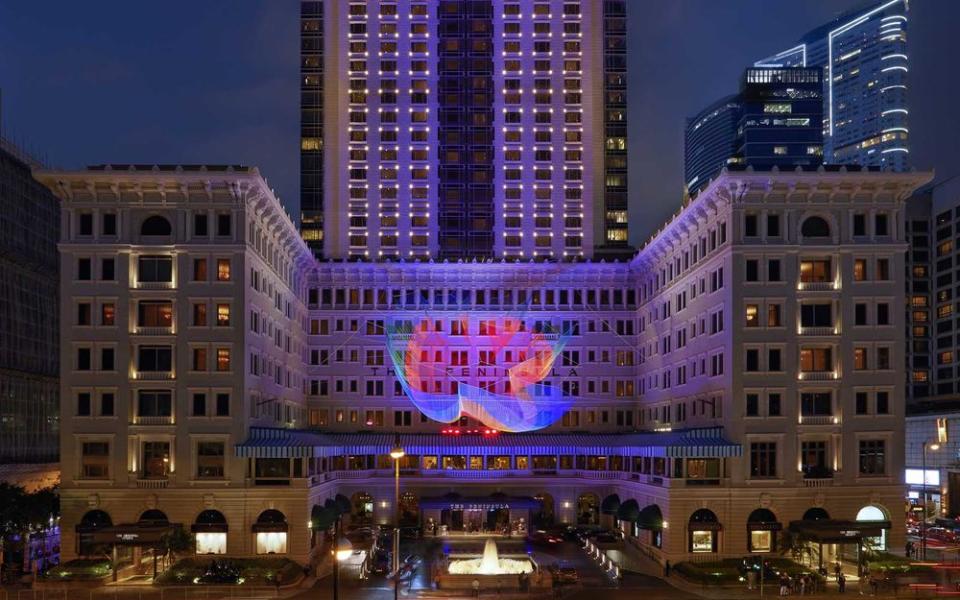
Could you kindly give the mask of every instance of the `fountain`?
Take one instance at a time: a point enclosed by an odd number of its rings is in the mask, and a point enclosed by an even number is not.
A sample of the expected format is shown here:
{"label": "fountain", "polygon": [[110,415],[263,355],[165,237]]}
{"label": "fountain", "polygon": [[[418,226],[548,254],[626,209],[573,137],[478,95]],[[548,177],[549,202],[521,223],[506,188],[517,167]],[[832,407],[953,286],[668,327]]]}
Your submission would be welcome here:
{"label": "fountain", "polygon": [[447,572],[453,575],[516,575],[534,572],[534,566],[528,557],[515,559],[511,558],[500,558],[496,542],[492,539],[487,539],[485,543],[483,553],[480,558],[460,559],[451,559]]}

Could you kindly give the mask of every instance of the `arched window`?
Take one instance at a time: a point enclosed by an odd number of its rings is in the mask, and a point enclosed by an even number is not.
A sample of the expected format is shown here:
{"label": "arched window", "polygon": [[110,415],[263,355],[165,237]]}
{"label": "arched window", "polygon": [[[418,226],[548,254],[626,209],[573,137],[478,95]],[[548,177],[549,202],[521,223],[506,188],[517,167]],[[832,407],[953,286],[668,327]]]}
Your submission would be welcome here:
{"label": "arched window", "polygon": [[283,513],[274,509],[268,509],[261,513],[252,528],[256,538],[256,554],[285,554],[287,550],[288,524]]}
{"label": "arched window", "polygon": [[812,216],[805,219],[801,227],[801,233],[803,237],[819,238],[830,237],[830,227],[826,220],[818,216]]}
{"label": "arched window", "polygon": [[164,523],[168,522],[167,515],[162,511],[155,509],[152,509],[145,511],[140,515],[139,522],[153,522]]}
{"label": "arched window", "polygon": [[878,506],[872,505],[867,505],[859,510],[856,517],[856,521],[861,522],[874,522],[880,525],[881,536],[872,537],[867,537],[863,539],[872,550],[885,550],[887,546],[887,529],[890,523],[884,510]]}
{"label": "arched window", "polygon": [[808,521],[812,521],[829,520],[830,518],[829,514],[824,508],[815,507],[807,510],[803,515],[802,520]]}
{"label": "arched window", "polygon": [[158,215],[153,215],[144,220],[141,226],[141,235],[148,236],[169,236],[172,232],[172,228],[170,223],[165,217]]}
{"label": "arched window", "polygon": [[696,511],[691,515],[688,526],[689,534],[689,551],[692,553],[710,553],[717,552],[718,545],[719,533],[722,527],[714,513],[708,509],[704,508]]}
{"label": "arched window", "polygon": [[749,515],[747,522],[748,548],[748,552],[772,552],[776,550],[776,537],[775,532],[781,530],[782,526],[777,520],[773,512],[764,508],[758,508]]}
{"label": "arched window", "polygon": [[196,554],[225,554],[228,528],[226,519],[220,511],[210,509],[200,512],[191,528],[195,535],[196,545]]}
{"label": "arched window", "polygon": [[80,528],[90,529],[90,530],[104,527],[108,527],[112,525],[112,520],[108,513],[101,510],[92,510],[85,513],[77,527]]}

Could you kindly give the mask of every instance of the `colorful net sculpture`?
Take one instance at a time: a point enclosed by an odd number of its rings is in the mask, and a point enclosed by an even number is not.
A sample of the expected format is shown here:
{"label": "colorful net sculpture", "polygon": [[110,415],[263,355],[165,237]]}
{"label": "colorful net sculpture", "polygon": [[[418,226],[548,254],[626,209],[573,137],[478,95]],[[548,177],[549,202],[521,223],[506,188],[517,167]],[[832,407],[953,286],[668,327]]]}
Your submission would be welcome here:
{"label": "colorful net sculpture", "polygon": [[[560,356],[568,336],[561,332],[540,333],[523,330],[517,320],[504,331],[482,336],[457,335],[454,342],[446,333],[428,331],[429,320],[414,331],[392,331],[386,336],[388,349],[398,379],[404,391],[421,412],[431,419],[450,424],[464,415],[472,417],[489,427],[508,432],[521,432],[544,428],[559,420],[570,407],[572,401],[558,388],[540,383],[552,372],[556,359]],[[468,352],[472,348],[481,348],[497,357],[496,364],[444,364],[431,361],[431,352],[443,348],[459,352]],[[513,357],[511,364],[498,364],[507,356]]]}

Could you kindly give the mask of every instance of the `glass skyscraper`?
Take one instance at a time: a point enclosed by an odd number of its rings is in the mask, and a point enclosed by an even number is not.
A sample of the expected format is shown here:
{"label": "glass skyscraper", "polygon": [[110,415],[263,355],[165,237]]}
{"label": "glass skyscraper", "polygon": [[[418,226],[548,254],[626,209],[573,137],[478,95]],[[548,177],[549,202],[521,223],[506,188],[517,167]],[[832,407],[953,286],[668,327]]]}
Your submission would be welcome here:
{"label": "glass skyscraper", "polygon": [[756,62],[754,66],[803,66],[824,68],[824,162],[831,164],[856,164],[900,171],[907,169],[909,164],[907,21],[908,0],[887,0],[842,15],[836,19],[810,32],[792,47]]}
{"label": "glass skyscraper", "polygon": [[317,255],[332,259],[451,259],[562,260],[629,251],[627,228],[626,86],[626,1],[585,2],[569,0],[395,0],[378,2],[306,0],[301,3],[301,234]]}
{"label": "glass skyscraper", "polygon": [[54,463],[58,456],[59,391],[59,323],[58,302],[59,290],[57,245],[60,228],[59,202],[45,186],[34,180],[30,166],[17,151],[0,140],[0,242],[0,465],[15,463]]}

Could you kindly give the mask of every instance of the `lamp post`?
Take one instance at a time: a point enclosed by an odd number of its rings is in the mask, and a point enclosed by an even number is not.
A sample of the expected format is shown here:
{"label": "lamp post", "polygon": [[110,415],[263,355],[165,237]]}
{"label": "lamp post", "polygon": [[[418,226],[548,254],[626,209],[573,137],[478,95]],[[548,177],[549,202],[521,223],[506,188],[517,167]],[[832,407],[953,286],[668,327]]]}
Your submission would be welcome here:
{"label": "lamp post", "polygon": [[931,443],[925,440],[922,445],[922,468],[921,483],[923,502],[922,502],[921,539],[921,556],[922,560],[926,560],[926,533],[927,507],[926,462],[927,450],[936,451],[941,447],[938,443]]}
{"label": "lamp post", "polygon": [[350,557],[352,553],[352,544],[346,537],[341,535],[339,518],[335,523],[335,544],[333,552],[334,556],[333,591],[333,600],[339,600],[339,581],[340,563]]}
{"label": "lamp post", "polygon": [[390,457],[394,460],[395,466],[394,524],[392,569],[394,574],[394,600],[398,600],[399,596],[400,576],[399,570],[400,566],[399,558],[400,542],[399,544],[400,526],[400,485],[399,481],[400,475],[399,462],[405,455],[405,449],[401,446],[399,432],[395,437],[395,442],[393,447],[390,452]]}

